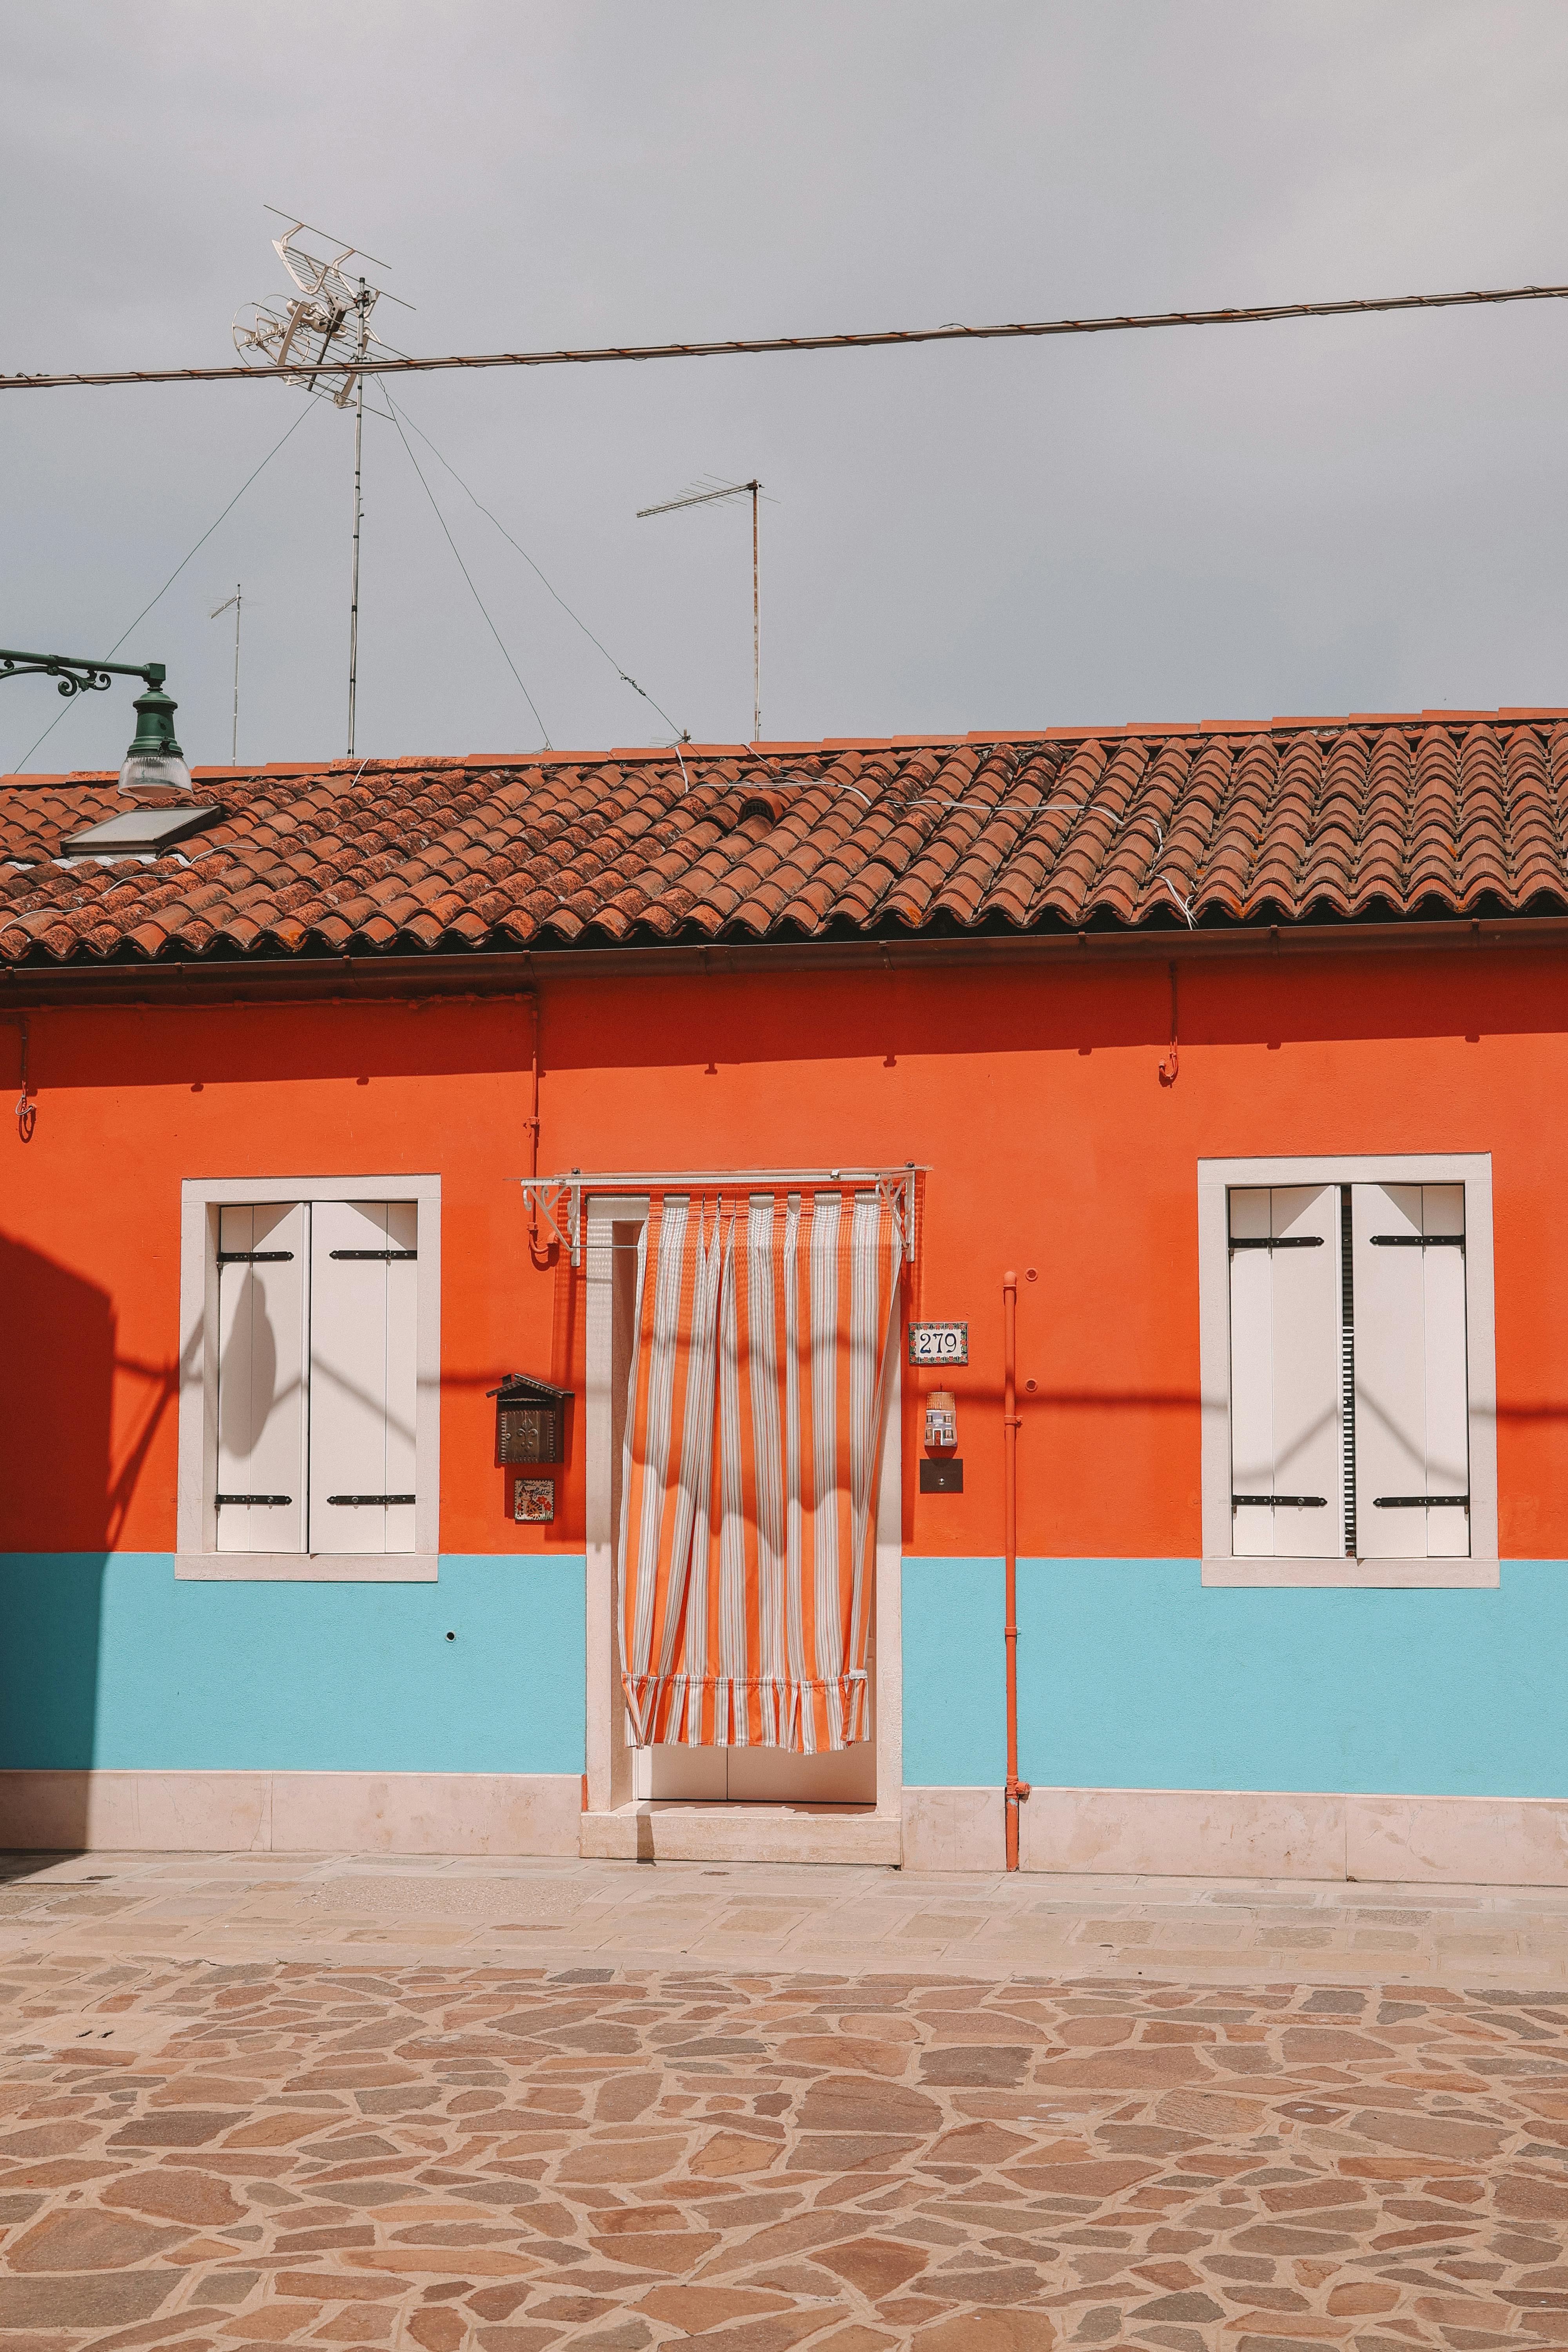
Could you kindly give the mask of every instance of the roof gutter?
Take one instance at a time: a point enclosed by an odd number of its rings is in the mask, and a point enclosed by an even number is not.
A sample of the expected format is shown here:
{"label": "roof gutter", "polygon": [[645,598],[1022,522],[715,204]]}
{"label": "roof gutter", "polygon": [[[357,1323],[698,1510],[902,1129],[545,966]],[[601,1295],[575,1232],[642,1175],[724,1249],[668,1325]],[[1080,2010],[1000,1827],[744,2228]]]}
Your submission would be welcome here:
{"label": "roof gutter", "polygon": [[1442,952],[1465,948],[1555,950],[1568,946],[1568,916],[1394,921],[1389,923],[1247,926],[1227,929],[1088,930],[1066,933],[790,941],[375,955],[245,961],[228,959],[0,968],[0,1009],[51,1005],[199,1005],[221,1003],[479,1001],[561,982],[838,971],[1038,967],[1059,971],[1119,961],[1226,962],[1263,958]]}

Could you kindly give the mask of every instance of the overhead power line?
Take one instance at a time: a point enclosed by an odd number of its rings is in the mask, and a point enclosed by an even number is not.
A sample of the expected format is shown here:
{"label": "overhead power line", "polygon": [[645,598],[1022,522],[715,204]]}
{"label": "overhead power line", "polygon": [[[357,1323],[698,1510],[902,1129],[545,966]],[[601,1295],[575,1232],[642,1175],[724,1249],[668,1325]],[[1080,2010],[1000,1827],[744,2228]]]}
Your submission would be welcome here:
{"label": "overhead power line", "polygon": [[1053,337],[1164,328],[1237,325],[1564,299],[1568,285],[1529,287],[1265,306],[969,326],[955,323],[929,329],[628,346],[414,357],[392,354],[313,361],[301,364],[203,367],[67,373],[0,374],[0,391],[54,388],[298,378],[636,362],[896,347],[916,344]]}

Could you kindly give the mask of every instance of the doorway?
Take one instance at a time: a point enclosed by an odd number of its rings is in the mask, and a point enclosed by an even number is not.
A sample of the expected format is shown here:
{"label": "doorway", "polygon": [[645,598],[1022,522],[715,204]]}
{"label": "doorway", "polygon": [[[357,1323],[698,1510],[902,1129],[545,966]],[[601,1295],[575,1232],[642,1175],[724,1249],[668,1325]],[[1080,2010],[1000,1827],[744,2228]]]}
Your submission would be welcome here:
{"label": "doorway", "polygon": [[807,1755],[775,1748],[630,1744],[620,1680],[618,1550],[627,1385],[635,1349],[637,1255],[648,1212],[647,1196],[597,1196],[584,1202],[587,1360],[585,1383],[588,1566],[588,1811],[664,1806],[874,1811],[899,1811],[901,1801],[901,1706],[900,1703],[900,1577],[901,1562],[899,1343],[890,1345],[879,1480],[876,1556],[867,1658],[871,1736],[841,1750]]}

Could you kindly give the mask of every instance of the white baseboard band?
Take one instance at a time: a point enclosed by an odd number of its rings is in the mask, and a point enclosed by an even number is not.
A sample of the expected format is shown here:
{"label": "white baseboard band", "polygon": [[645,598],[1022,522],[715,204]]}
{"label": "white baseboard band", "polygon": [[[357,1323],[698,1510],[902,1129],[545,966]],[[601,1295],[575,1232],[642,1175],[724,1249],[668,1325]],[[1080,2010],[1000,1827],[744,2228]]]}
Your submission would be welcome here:
{"label": "white baseboard band", "polygon": [[1544,1886],[1568,1885],[1568,1799],[1067,1789],[1036,1787],[1021,1811],[1021,1867],[1037,1872]]}
{"label": "white baseboard band", "polygon": [[[905,1788],[901,1815],[860,1808],[657,1804],[584,1814],[579,1774],[79,1770],[0,1770],[0,1848],[23,1851],[265,1852],[629,1857],[692,1861],[858,1863],[933,1873],[998,1873],[1004,1864],[1002,1791],[992,1787]],[[1020,1810],[1020,1866],[1030,1873],[1568,1887],[1568,1799],[1036,1788]]]}
{"label": "white baseboard band", "polygon": [[0,1847],[31,1851],[284,1852],[574,1856],[579,1852],[581,1775],[223,1771],[90,1770],[0,1771]]}

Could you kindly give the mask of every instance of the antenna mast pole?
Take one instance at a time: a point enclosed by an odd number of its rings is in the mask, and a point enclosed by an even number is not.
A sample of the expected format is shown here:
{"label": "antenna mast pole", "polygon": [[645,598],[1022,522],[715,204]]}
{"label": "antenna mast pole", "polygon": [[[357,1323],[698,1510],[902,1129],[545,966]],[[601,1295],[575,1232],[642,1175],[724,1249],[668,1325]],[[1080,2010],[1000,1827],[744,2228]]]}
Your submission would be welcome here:
{"label": "antenna mast pole", "polygon": [[[354,756],[357,688],[357,642],[361,548],[363,372],[356,376],[354,467],[347,755]],[[365,280],[360,278],[358,357],[363,359],[367,340],[367,306],[365,300]]]}
{"label": "antenna mast pole", "polygon": [[241,601],[241,583],[237,583],[235,600],[236,619],[234,683],[232,715],[231,765],[237,765],[237,724],[239,698]]}
{"label": "antenna mast pole", "polygon": [[[382,292],[359,275],[356,290],[343,272],[357,248],[346,243],[326,261],[292,243],[310,225],[289,215],[292,225],[273,245],[298,292],[285,301],[252,303],[234,320],[234,341],[243,365],[281,370],[313,394],[323,371],[337,380],[331,395],[337,409],[346,409],[352,394],[355,411],[348,693],[347,753],[352,759],[356,744],[358,633],[363,510],[363,433],[365,368],[371,364],[369,317]],[[297,376],[287,372],[290,352],[320,337],[320,349]]]}
{"label": "antenna mast pole", "polygon": [[239,693],[240,633],[242,601],[242,585],[237,583],[234,595],[211,613],[210,618],[218,618],[232,606],[236,613],[232,730],[231,743],[231,765],[237,765],[237,725]]}

